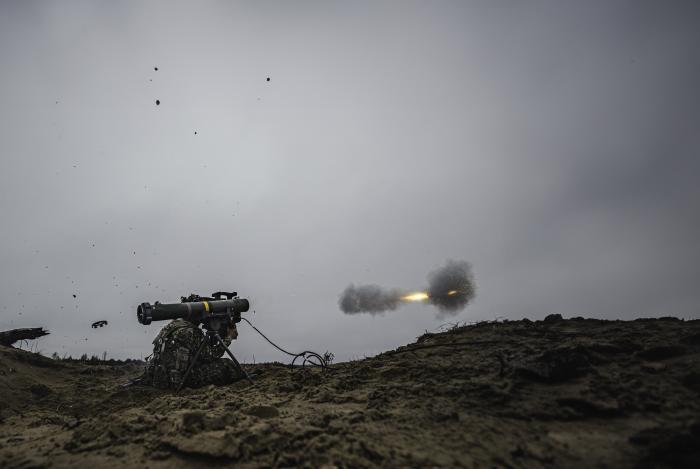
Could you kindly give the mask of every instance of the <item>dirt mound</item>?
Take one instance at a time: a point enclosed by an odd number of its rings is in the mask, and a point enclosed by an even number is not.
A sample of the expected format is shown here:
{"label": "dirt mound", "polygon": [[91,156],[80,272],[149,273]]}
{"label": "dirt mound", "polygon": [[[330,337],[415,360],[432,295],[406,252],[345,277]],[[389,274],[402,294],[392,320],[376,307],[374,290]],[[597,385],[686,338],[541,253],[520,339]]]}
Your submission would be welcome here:
{"label": "dirt mound", "polygon": [[140,466],[157,467],[210,465],[244,467],[472,467],[477,466],[556,467],[697,467],[700,460],[700,404],[696,398],[700,383],[700,322],[665,319],[626,322],[552,318],[546,321],[484,323],[420,337],[415,343],[365,360],[334,365],[329,370],[289,368],[275,363],[246,367],[257,375],[255,387],[243,382],[223,387],[210,387],[174,393],[139,386],[124,388],[119,385],[139,372],[138,366],[107,366],[99,370],[75,363],[63,364],[12,349],[0,349],[0,380],[3,406],[0,428],[0,467]]}

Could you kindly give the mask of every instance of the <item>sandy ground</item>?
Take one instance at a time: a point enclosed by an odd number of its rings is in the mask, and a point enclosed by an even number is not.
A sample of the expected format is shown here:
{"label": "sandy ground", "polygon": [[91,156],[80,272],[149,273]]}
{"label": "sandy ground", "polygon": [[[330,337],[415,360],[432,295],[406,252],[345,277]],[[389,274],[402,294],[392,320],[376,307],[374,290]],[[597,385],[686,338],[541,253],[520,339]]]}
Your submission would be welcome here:
{"label": "sandy ground", "polygon": [[257,375],[255,387],[241,381],[229,386],[185,390],[179,394],[137,386],[125,388],[119,386],[140,372],[139,365],[88,365],[56,361],[12,348],[0,347],[0,466],[9,468],[72,467],[354,467],[700,467],[700,321],[646,320],[627,322],[573,319],[558,321],[482,323],[437,334],[425,334],[412,344],[369,359],[333,365],[330,369],[292,369],[275,363],[246,367]]}

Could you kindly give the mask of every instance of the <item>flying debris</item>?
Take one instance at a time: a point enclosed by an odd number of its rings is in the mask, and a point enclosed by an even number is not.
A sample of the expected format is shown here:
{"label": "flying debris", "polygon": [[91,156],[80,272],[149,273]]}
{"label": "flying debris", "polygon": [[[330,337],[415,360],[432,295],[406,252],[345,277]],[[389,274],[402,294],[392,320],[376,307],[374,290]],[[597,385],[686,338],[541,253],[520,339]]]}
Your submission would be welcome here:
{"label": "flying debris", "polygon": [[49,334],[49,331],[40,327],[38,328],[26,328],[14,329],[0,332],[0,345],[11,346],[16,342],[36,339]]}
{"label": "flying debris", "polygon": [[465,261],[458,261],[448,260],[446,265],[428,274],[428,287],[424,291],[408,292],[398,289],[387,290],[377,285],[350,285],[340,294],[339,305],[341,310],[347,314],[365,313],[376,314],[395,309],[402,304],[408,302],[425,302],[436,306],[441,313],[453,314],[462,309],[475,297],[475,287],[470,265]]}
{"label": "flying debris", "polygon": [[100,320],[93,323],[92,323],[91,327],[94,328],[103,327],[107,325],[108,325],[108,321],[104,320]]}

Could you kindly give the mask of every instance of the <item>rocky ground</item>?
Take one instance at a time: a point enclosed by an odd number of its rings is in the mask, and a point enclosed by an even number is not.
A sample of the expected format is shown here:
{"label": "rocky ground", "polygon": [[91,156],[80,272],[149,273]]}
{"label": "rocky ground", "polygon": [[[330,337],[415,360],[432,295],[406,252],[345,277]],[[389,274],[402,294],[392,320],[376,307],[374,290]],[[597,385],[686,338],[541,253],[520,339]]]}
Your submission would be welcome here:
{"label": "rocky ground", "polygon": [[203,467],[207,466],[274,467],[700,467],[700,322],[665,319],[626,322],[551,318],[547,321],[513,321],[472,325],[437,334],[424,334],[415,343],[365,360],[337,364],[327,369],[295,369],[274,363],[246,367],[257,375],[255,387],[243,382],[224,387],[209,387],[177,393],[120,385],[140,372],[139,365],[90,365],[58,361],[7,347],[0,347],[0,467]]}

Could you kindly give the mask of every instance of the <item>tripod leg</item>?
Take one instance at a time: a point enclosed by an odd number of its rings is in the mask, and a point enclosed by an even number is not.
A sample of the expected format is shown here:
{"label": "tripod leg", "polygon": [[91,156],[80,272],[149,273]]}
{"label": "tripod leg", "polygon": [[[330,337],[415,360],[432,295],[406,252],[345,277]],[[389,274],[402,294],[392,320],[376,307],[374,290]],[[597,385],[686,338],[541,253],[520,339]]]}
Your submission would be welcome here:
{"label": "tripod leg", "polygon": [[226,345],[218,334],[215,336],[218,342],[224,349],[228,355],[234,363],[238,371],[252,384],[254,384],[254,382],[250,376],[242,367],[235,357]]}
{"label": "tripod leg", "polygon": [[184,385],[200,354],[206,344],[207,340],[206,338],[203,338],[193,358],[188,367],[184,376],[183,377],[181,382],[176,391],[179,392]]}

